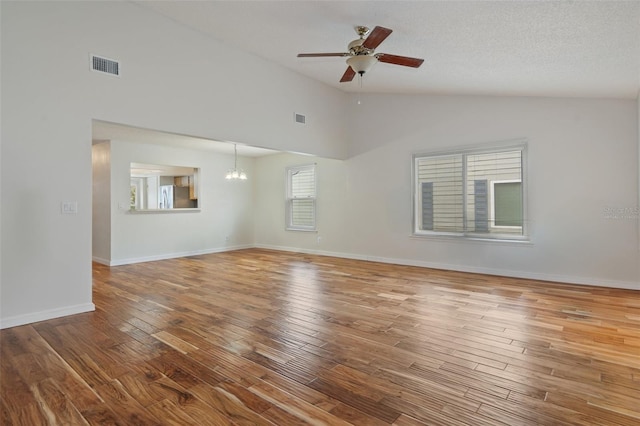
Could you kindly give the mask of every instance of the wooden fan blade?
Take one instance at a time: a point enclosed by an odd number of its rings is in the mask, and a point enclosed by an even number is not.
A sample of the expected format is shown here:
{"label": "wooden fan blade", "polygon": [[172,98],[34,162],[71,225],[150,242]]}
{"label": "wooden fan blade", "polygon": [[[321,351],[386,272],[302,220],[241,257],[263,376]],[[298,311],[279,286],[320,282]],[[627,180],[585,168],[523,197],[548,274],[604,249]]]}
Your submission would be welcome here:
{"label": "wooden fan blade", "polygon": [[345,53],[339,52],[341,53],[301,53],[296,56],[298,57],[342,57],[349,56],[349,53]]}
{"label": "wooden fan blade", "polygon": [[348,82],[352,81],[356,73],[351,66],[348,66],[340,81],[341,82]]}
{"label": "wooden fan blade", "polygon": [[377,54],[375,55],[381,63],[382,62],[404,66],[417,68],[421,66],[425,59],[406,57],[407,56],[402,56],[387,54],[381,53],[383,54]]}
{"label": "wooden fan blade", "polygon": [[392,32],[392,30],[384,27],[376,26],[365,40],[362,46],[368,49],[374,49],[380,45]]}

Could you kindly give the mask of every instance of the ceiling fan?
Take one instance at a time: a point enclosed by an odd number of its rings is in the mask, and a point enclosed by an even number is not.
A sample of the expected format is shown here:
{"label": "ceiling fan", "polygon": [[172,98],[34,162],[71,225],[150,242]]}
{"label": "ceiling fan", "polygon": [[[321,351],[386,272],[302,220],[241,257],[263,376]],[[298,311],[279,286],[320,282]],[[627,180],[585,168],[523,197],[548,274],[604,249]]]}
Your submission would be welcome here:
{"label": "ceiling fan", "polygon": [[347,82],[352,81],[356,73],[362,76],[366,72],[377,62],[383,62],[398,65],[416,68],[420,67],[425,59],[414,58],[383,53],[374,53],[375,49],[392,33],[392,29],[376,26],[371,32],[367,26],[356,26],[355,30],[360,37],[348,44],[348,52],[328,53],[301,53],[296,56],[301,57],[349,57],[346,61],[348,66],[340,81],[341,82]]}

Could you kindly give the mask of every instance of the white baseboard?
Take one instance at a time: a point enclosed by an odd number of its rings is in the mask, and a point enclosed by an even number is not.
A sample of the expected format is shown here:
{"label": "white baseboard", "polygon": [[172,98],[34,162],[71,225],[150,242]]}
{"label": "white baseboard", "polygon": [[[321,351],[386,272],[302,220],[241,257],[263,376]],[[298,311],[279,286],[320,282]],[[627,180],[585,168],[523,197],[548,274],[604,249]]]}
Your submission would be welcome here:
{"label": "white baseboard", "polygon": [[71,306],[21,315],[0,319],[0,329],[10,328],[13,327],[37,322],[81,313],[90,312],[95,310],[95,305],[91,303]]}
{"label": "white baseboard", "polygon": [[[109,261],[103,264],[110,266],[116,266],[139,263],[162,260],[193,256],[216,253],[231,251],[242,249],[253,248],[253,243],[248,245],[241,245],[224,247],[193,251],[172,253],[157,255],[132,258],[118,259]],[[99,263],[103,263],[97,260]]]}
{"label": "white baseboard", "polygon": [[321,250],[305,249],[294,247],[259,244],[242,245],[187,252],[169,254],[136,258],[122,259],[111,261],[94,257],[94,261],[110,266],[114,266],[160,260],[230,251],[251,248],[259,248],[336,257],[350,259],[411,266],[423,267],[435,269],[474,273],[544,281],[625,289],[640,290],[640,283],[636,282],[604,279],[599,278],[561,275],[493,268],[489,268],[432,262],[409,259],[383,257],[341,252]]}
{"label": "white baseboard", "polygon": [[254,247],[259,248],[328,256],[350,259],[401,265],[423,267],[435,269],[492,275],[552,282],[624,289],[635,290],[640,290],[640,283],[628,281],[608,280],[598,278],[571,276],[501,269],[438,263],[408,259],[390,258],[348,253],[319,250],[309,250],[292,247],[258,244]]}
{"label": "white baseboard", "polygon": [[95,256],[93,256],[92,259],[92,261],[98,263],[108,266],[110,266],[110,261],[107,259]]}

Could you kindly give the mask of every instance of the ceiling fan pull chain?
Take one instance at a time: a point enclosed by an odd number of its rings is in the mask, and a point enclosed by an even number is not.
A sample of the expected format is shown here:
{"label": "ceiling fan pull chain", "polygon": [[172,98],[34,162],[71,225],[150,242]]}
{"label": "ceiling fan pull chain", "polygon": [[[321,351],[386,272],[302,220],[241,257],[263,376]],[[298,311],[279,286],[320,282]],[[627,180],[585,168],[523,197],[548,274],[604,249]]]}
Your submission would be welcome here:
{"label": "ceiling fan pull chain", "polygon": [[359,75],[359,84],[358,97],[357,104],[360,105],[361,103],[362,85],[363,75],[361,72]]}

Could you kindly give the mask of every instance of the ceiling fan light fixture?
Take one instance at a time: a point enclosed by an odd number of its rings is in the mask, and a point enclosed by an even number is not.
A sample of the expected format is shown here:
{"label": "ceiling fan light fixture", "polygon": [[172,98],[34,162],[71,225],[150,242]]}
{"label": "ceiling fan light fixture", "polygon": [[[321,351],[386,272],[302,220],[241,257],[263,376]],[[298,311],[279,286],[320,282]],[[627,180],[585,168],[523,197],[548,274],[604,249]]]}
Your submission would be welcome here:
{"label": "ceiling fan light fixture", "polygon": [[358,56],[353,56],[347,59],[347,64],[357,73],[361,75],[369,71],[371,68],[378,60],[375,56],[365,55],[360,55]]}

